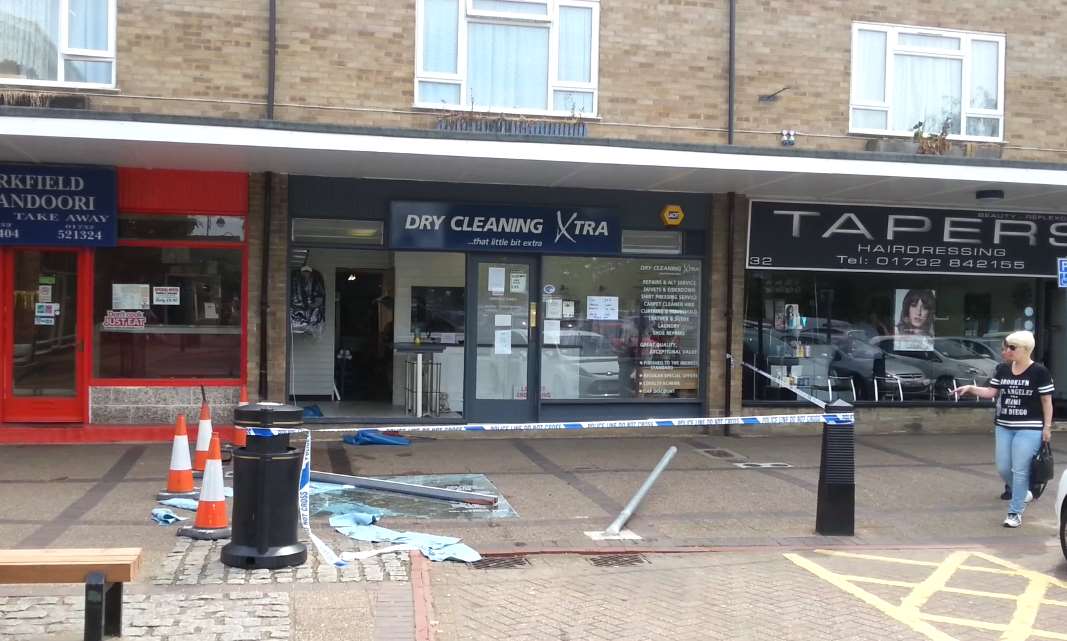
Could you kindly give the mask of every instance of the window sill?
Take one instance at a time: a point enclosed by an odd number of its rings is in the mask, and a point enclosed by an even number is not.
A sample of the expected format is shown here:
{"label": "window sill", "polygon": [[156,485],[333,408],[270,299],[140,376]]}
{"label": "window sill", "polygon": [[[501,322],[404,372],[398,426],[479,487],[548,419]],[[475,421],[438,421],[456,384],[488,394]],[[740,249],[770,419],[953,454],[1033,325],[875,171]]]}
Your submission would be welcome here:
{"label": "window sill", "polygon": [[63,83],[52,81],[38,81],[14,78],[6,78],[0,77],[0,86],[6,87],[30,89],[51,89],[67,91],[84,91],[99,92],[111,94],[119,94],[121,91],[117,86],[87,83]]}
{"label": "window sill", "polygon": [[[849,130],[848,135],[853,137],[867,139],[874,141],[889,139],[888,141],[897,143],[902,142],[912,143],[916,145],[913,133],[909,132],[862,130]],[[966,143],[983,143],[993,145],[1003,145],[1008,143],[1001,137],[994,138],[988,137],[957,135],[950,135],[946,138],[951,142]]]}
{"label": "window sill", "polygon": [[564,121],[582,120],[587,121],[601,121],[601,116],[593,114],[576,113],[531,109],[479,108],[472,109],[468,106],[458,105],[433,105],[416,103],[411,107],[416,111],[426,113],[435,113],[441,115],[460,113],[473,115],[477,117],[510,116],[532,117]]}

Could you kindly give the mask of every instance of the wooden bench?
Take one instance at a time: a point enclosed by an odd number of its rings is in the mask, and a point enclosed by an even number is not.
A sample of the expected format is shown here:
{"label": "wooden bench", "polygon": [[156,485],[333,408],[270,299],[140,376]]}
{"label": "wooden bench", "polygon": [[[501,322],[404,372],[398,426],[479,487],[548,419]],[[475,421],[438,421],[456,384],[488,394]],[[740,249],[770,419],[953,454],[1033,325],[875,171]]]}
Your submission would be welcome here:
{"label": "wooden bench", "polygon": [[122,583],[134,580],[140,569],[142,558],[142,548],[57,549],[26,549],[0,550],[0,584],[57,583],[85,583],[85,641],[100,641],[105,636],[122,636]]}

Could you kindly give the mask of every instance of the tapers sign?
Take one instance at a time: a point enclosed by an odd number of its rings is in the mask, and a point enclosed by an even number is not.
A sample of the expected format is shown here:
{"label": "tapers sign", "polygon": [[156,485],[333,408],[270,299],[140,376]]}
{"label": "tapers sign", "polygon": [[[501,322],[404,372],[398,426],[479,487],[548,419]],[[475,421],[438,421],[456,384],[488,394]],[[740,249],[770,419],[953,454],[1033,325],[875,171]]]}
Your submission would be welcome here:
{"label": "tapers sign", "polygon": [[753,201],[750,205],[747,265],[749,269],[819,270],[947,274],[973,274],[1056,277],[1056,258],[1067,252],[1067,215],[855,205],[796,203]]}

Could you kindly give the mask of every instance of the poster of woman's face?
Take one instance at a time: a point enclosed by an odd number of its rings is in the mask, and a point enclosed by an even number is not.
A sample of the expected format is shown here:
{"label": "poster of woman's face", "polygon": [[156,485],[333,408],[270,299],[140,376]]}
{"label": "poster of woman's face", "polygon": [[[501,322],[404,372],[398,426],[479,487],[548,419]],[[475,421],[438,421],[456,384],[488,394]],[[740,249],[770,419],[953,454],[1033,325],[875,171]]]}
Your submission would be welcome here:
{"label": "poster of woman's face", "polygon": [[799,304],[785,304],[784,308],[785,318],[784,316],[785,329],[800,329]]}
{"label": "poster of woman's face", "polygon": [[895,307],[898,311],[895,332],[894,349],[898,351],[928,351],[933,349],[934,326],[936,306],[936,295],[933,289],[896,289],[895,294]]}

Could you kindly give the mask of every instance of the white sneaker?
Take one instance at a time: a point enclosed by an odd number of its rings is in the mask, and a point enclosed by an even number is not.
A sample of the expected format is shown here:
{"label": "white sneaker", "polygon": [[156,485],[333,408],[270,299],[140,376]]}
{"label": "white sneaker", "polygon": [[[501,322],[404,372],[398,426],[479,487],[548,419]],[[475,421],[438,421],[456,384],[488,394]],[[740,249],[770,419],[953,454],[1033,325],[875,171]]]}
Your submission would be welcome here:
{"label": "white sneaker", "polygon": [[1030,503],[1034,498],[1034,496],[1032,492],[1028,490],[1027,493],[1025,500],[1025,503]]}
{"label": "white sneaker", "polygon": [[1017,528],[1021,526],[1022,522],[1022,518],[1020,514],[1014,513],[1009,513],[1003,522],[1004,527],[1013,528]]}

